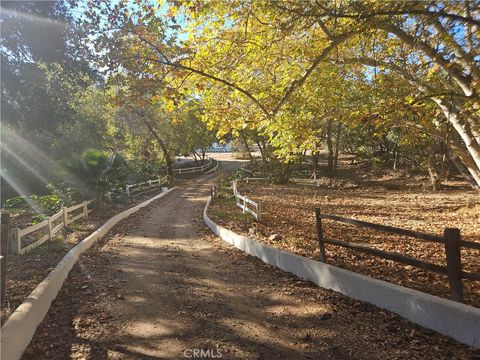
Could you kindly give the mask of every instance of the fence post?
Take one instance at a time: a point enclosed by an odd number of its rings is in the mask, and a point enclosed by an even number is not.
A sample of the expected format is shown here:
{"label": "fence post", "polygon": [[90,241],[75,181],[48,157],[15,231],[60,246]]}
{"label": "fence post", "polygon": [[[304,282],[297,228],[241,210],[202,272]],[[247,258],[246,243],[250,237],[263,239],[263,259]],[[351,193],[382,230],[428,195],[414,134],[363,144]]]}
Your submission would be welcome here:
{"label": "fence post", "polygon": [[12,229],[11,229],[9,249],[11,254],[19,254],[21,249],[21,242],[20,233],[19,235],[20,229],[18,228],[14,228]]}
{"label": "fence post", "polygon": [[260,203],[257,203],[257,221],[260,221],[261,217],[260,212],[261,214],[261,207]]}
{"label": "fence post", "polygon": [[245,213],[246,211],[245,212],[246,206],[246,196],[244,196],[243,199],[243,211],[241,212]]}
{"label": "fence post", "polygon": [[323,240],[323,232],[321,219],[321,215],[320,208],[316,208],[315,211],[316,222],[317,238],[319,243],[320,257],[320,261],[326,263],[326,259],[325,244]]}
{"label": "fence post", "polygon": [[127,195],[128,197],[130,195],[129,186],[130,185],[126,185],[125,188],[125,192]]}
{"label": "fence post", "polygon": [[0,303],[3,305],[5,297],[6,273],[7,268],[6,266],[8,250],[8,246],[10,234],[10,217],[8,213],[2,212],[1,215],[1,225],[0,238],[1,236],[0,251]]}
{"label": "fence post", "polygon": [[87,218],[88,218],[88,206],[87,201],[84,201],[83,203],[83,207],[84,217]]}
{"label": "fence post", "polygon": [[50,242],[52,239],[52,226],[51,217],[48,217],[47,220],[48,223],[47,224],[48,234]]}
{"label": "fence post", "polygon": [[447,273],[453,301],[463,302],[462,276],[461,255],[460,249],[461,247],[460,243],[461,239],[460,230],[456,228],[446,228],[444,231],[445,248],[447,265]]}
{"label": "fence post", "polygon": [[63,214],[63,218],[64,226],[65,228],[68,224],[68,214],[67,209],[66,207],[62,207]]}

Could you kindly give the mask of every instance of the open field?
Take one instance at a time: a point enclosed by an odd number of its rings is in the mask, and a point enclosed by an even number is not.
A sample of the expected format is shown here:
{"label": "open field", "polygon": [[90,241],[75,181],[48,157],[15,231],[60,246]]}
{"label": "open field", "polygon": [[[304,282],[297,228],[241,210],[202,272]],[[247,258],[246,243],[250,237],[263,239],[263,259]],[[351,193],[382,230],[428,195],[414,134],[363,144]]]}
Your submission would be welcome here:
{"label": "open field", "polygon": [[[230,229],[284,250],[317,259],[319,254],[314,212],[315,207],[320,207],[323,214],[331,214],[440,235],[446,227],[459,227],[464,240],[480,241],[480,200],[476,192],[460,188],[454,188],[437,192],[408,187],[404,190],[390,190],[377,184],[360,184],[353,182],[348,185],[343,181],[337,182],[323,179],[321,187],[295,185],[273,185],[260,182],[239,183],[239,192],[260,203],[262,208],[261,220],[258,224],[250,214],[241,214],[241,209],[235,206],[231,189],[223,189],[213,204],[210,211],[213,220]],[[450,293],[446,276],[426,271],[406,265],[355,252],[337,246],[326,244],[327,260],[330,264],[400,285],[448,298]],[[382,250],[400,253],[445,266],[445,253],[443,244],[429,243],[406,237],[378,232],[371,229],[359,228],[323,219],[324,235],[332,238],[366,245]],[[462,249],[462,270],[478,272],[480,267],[480,250]],[[465,302],[480,307],[480,283],[464,279]]]}

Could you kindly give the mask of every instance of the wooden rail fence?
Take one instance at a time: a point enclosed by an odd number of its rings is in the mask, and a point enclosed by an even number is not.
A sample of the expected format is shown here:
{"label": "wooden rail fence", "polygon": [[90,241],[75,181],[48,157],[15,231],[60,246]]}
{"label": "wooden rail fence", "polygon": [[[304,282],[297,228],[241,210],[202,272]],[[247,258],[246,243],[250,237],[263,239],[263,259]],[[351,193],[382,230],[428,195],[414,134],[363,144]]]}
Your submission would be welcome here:
{"label": "wooden rail fence", "polygon": [[147,180],[149,181],[133,184],[129,184],[125,186],[125,192],[133,201],[133,197],[142,194],[151,190],[155,188],[160,187],[165,183],[165,179],[157,178],[159,179]]}
{"label": "wooden rail fence", "polygon": [[[60,211],[53,215],[38,223],[23,229],[13,228],[12,231],[9,249],[10,253],[15,254],[23,254],[32,250],[48,240],[52,240],[55,234],[61,230],[66,226],[84,217],[88,217],[88,215],[92,210],[88,209],[88,205],[94,201],[92,199],[70,207],[63,207]],[[22,247],[22,237],[38,231],[42,229],[45,233],[42,237],[25,247]],[[75,213],[70,216],[71,213]]]}
{"label": "wooden rail fence", "polygon": [[[452,296],[452,299],[458,302],[463,302],[463,296],[462,279],[467,279],[480,281],[480,273],[466,272],[462,270],[461,257],[461,248],[480,249],[480,243],[461,240],[460,230],[455,228],[445,228],[443,236],[434,235],[385,225],[378,224],[342,217],[334,215],[322,214],[318,207],[315,211],[317,234],[317,238],[319,243],[320,257],[320,261],[327,263],[325,248],[325,244],[330,244],[341,247],[379,257],[385,259],[391,260],[430,271],[447,275]],[[444,244],[445,248],[446,266],[439,265],[431,263],[398,253],[385,251],[346,241],[334,239],[324,236],[322,224],[322,219],[326,219],[349,224],[359,227],[369,228],[383,232],[401,235],[422,240],[428,242],[432,242]]]}
{"label": "wooden rail fence", "polygon": [[172,170],[176,173],[180,175],[182,174],[195,173],[201,173],[208,169],[212,166],[213,162],[213,159],[211,158],[210,157],[208,163],[205,164],[201,166],[186,168],[179,168]]}
{"label": "wooden rail fence", "polygon": [[243,213],[247,212],[254,216],[257,221],[260,221],[261,215],[260,204],[254,201],[239,193],[237,187],[237,181],[233,181],[232,184],[233,193],[235,197],[236,205],[241,208]]}

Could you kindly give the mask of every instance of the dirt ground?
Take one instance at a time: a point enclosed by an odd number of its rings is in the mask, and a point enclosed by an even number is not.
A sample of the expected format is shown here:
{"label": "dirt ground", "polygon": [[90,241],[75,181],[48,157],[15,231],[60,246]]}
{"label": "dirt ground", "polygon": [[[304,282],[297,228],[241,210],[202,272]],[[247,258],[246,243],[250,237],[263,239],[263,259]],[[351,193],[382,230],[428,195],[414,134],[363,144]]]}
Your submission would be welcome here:
{"label": "dirt ground", "polygon": [[1,325],[5,322],[11,314],[49,273],[69,250],[94,231],[108,219],[119,212],[159,193],[159,191],[153,191],[146,194],[135,197],[133,203],[119,204],[114,207],[95,209],[90,215],[88,219],[83,218],[73,223],[69,224],[67,228],[57,235],[53,241],[48,241],[24,255],[9,255],[7,258],[7,279],[4,305],[1,309]]}
{"label": "dirt ground", "polygon": [[[469,359],[480,354],[452,340],[416,326],[391,313],[320,288],[271,267],[225,244],[207,231],[202,220],[202,213],[214,176],[209,175],[187,181],[176,190],[120,223],[99,243],[84,255],[75,266],[22,359],[178,359],[191,357],[196,349],[227,359],[452,359]],[[223,162],[224,168],[235,167],[235,163]]]}

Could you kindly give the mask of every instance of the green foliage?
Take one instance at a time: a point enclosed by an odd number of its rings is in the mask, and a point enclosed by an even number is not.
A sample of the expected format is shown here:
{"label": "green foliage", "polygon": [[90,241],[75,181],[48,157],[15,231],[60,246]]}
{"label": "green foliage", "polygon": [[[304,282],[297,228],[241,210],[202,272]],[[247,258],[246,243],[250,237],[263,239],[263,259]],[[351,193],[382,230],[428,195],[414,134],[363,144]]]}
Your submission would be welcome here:
{"label": "green foliage", "polygon": [[24,197],[20,196],[16,196],[8,199],[3,203],[3,208],[8,209],[13,209],[25,207],[27,204],[27,203]]}
{"label": "green foliage", "polygon": [[[105,201],[107,193],[113,188],[123,185],[128,176],[128,167],[123,157],[118,154],[109,154],[94,149],[90,149],[85,151],[82,155],[64,161],[63,166],[70,181],[67,182],[69,188],[74,188],[85,197],[94,196],[101,202]],[[64,182],[63,186],[67,185]]]}
{"label": "green foliage", "polygon": [[[4,202],[3,207],[10,210],[21,209],[28,209],[38,211],[41,213],[32,217],[31,223],[34,224],[40,222],[44,220],[46,216],[50,216],[58,212],[64,204],[63,200],[56,194],[51,194],[49,195],[33,195],[29,196],[28,201],[25,197],[19,196],[13,197],[9,199]],[[30,209],[30,205],[34,207],[34,209]]]}
{"label": "green foliage", "polygon": [[[60,210],[64,203],[62,199],[58,195],[54,194],[48,195],[33,195],[29,196],[30,202],[39,210],[44,214],[49,216],[54,214]],[[4,202],[3,207],[6,209],[25,208],[29,206],[29,202],[25,198],[21,196],[17,196],[9,199]]]}
{"label": "green foliage", "polygon": [[216,139],[215,132],[208,128],[206,124],[201,121],[201,118],[203,110],[199,101],[192,101],[185,104],[184,109],[182,109],[181,114],[182,119],[180,119],[176,125],[175,131],[181,136],[178,139],[178,154],[188,155],[192,154],[202,157],[207,149]]}
{"label": "green foliage", "polygon": [[46,215],[49,216],[54,214],[58,212],[64,204],[63,200],[56,194],[52,194],[46,195],[41,196],[37,195],[31,195],[30,198],[35,205]]}
{"label": "green foliage", "polygon": [[38,223],[46,219],[45,215],[41,214],[38,215],[36,215],[31,218],[31,220],[30,224],[33,225]]}

